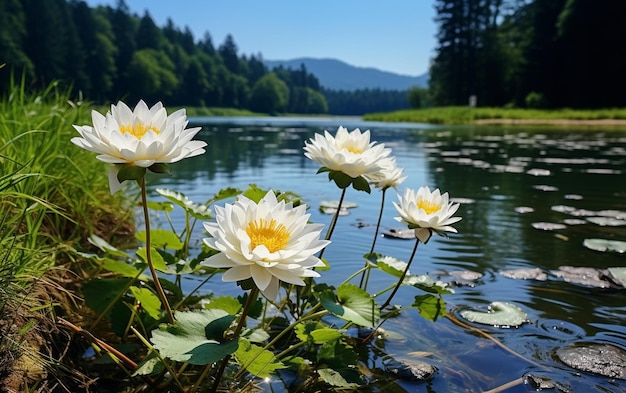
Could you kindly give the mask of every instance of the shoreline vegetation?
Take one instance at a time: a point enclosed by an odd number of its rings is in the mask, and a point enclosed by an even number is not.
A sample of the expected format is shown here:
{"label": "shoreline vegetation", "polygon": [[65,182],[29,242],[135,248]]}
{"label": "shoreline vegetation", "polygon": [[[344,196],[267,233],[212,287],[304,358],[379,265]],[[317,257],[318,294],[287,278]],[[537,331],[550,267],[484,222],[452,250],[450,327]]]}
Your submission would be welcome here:
{"label": "shoreline vegetation", "polygon": [[[558,126],[573,126],[626,127],[626,108],[590,109],[586,110],[572,109],[534,109],[483,107],[456,107],[438,107],[403,110],[388,112],[369,113],[361,116],[363,120],[370,121],[418,123],[456,125],[483,125]],[[188,117],[221,117],[226,116],[235,117],[275,116],[271,114],[261,113],[241,109],[214,107],[185,107]],[[314,117],[324,116],[335,117],[346,117],[337,115],[281,114],[280,117],[297,117],[301,116]],[[106,112],[109,108],[97,106],[96,110],[102,113]]]}
{"label": "shoreline vegetation", "polygon": [[551,110],[511,108],[477,107],[457,107],[438,107],[396,111],[383,113],[373,113],[364,115],[362,119],[370,121],[423,123],[433,124],[498,125],[543,125],[566,126],[626,126],[626,108],[618,108],[583,110],[573,109],[557,109]]}

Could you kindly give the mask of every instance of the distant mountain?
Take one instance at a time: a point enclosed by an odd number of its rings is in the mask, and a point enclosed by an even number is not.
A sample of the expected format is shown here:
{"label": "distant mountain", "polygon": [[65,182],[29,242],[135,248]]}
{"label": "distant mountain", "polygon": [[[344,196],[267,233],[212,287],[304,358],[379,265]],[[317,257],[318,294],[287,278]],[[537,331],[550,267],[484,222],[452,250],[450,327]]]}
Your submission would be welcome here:
{"label": "distant mountain", "polygon": [[316,76],[323,87],[334,90],[346,90],[350,91],[359,89],[374,88],[378,88],[386,90],[407,90],[414,86],[427,87],[428,81],[428,73],[418,76],[408,76],[380,70],[373,68],[368,68],[353,66],[339,60],[331,59],[298,58],[290,60],[265,60],[264,62],[270,70],[281,65],[285,68],[299,69],[303,63],[308,72]]}

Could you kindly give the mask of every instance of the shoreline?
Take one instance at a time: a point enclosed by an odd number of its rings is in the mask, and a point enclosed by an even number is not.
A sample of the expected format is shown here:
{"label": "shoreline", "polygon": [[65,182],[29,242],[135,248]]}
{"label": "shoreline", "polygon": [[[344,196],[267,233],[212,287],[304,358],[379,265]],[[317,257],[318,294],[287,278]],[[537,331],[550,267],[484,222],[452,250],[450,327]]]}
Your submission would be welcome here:
{"label": "shoreline", "polygon": [[483,119],[475,120],[471,123],[478,125],[537,125],[578,126],[626,126],[626,119],[521,119],[499,118],[492,118],[490,119]]}

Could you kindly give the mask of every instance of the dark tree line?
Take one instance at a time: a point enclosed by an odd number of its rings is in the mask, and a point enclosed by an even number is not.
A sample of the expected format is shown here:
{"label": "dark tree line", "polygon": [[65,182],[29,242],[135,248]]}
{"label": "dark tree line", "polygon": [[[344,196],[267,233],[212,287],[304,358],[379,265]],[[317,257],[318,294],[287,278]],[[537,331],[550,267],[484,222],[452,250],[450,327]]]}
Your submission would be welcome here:
{"label": "dark tree line", "polygon": [[303,67],[297,70],[276,69],[268,71],[260,54],[251,56],[239,55],[237,46],[232,36],[227,36],[222,44],[215,47],[209,33],[197,40],[188,28],[179,29],[170,19],[164,27],[158,27],[147,12],[142,16],[132,14],[124,1],[120,0],[115,7],[90,8],[84,1],[69,0],[1,0],[0,5],[0,64],[6,64],[0,72],[0,93],[6,93],[12,77],[25,77],[28,85],[37,88],[59,80],[92,101],[103,104],[123,99],[133,102],[141,98],[149,102],[161,101],[167,105],[230,107],[263,111],[269,113],[289,112],[306,113],[327,113],[328,107],[317,79]]}
{"label": "dark tree line", "polygon": [[[365,113],[382,112],[404,109],[410,108],[407,91],[388,90],[378,89],[360,89],[352,91],[338,90],[325,90],[323,92],[327,100],[330,113],[340,115],[360,115]],[[414,107],[419,107],[423,106],[421,102]]]}
{"label": "dark tree line", "polygon": [[479,106],[498,106],[507,105],[541,107],[563,107],[584,108],[626,106],[626,52],[620,49],[618,43],[626,41],[626,2],[608,0],[436,0],[436,21],[439,27],[437,52],[430,70],[430,94],[435,105],[467,105],[470,96],[475,95]]}

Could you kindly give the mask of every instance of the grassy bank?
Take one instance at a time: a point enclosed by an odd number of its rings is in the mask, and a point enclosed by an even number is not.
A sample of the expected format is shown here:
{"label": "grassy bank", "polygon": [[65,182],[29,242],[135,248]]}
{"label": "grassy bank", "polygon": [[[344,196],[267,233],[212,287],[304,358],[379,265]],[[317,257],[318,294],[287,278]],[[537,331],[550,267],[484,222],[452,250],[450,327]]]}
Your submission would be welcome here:
{"label": "grassy bank", "polygon": [[26,94],[24,86],[17,83],[0,102],[0,203],[1,207],[0,246],[0,391],[25,391],[36,386],[39,391],[49,391],[48,381],[53,384],[66,375],[50,365],[58,362],[63,353],[63,345],[57,346],[56,335],[61,334],[55,327],[54,318],[64,308],[56,294],[72,295],[54,278],[70,275],[69,266],[75,256],[74,249],[93,232],[109,240],[119,229],[130,226],[130,209],[122,209],[122,199],[109,195],[106,165],[93,159],[92,154],[71,144],[70,139],[77,135],[71,124],[87,124],[90,120],[89,108],[84,103],[73,101],[67,92],[59,90],[54,84],[36,94]]}
{"label": "grassy bank", "polygon": [[524,123],[529,121],[535,124],[547,124],[572,121],[581,121],[614,120],[621,121],[626,120],[626,108],[590,110],[577,110],[569,109],[547,110],[512,108],[499,108],[481,107],[477,108],[463,107],[435,107],[421,109],[405,110],[383,113],[374,113],[365,115],[363,119],[374,121],[426,123],[437,124],[468,124],[484,122],[499,123]]}

